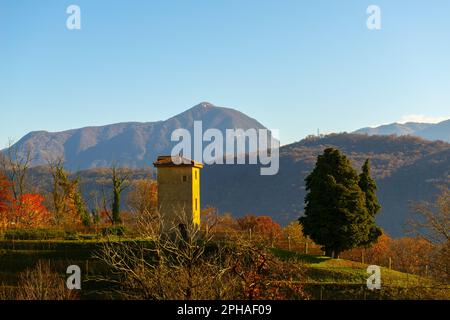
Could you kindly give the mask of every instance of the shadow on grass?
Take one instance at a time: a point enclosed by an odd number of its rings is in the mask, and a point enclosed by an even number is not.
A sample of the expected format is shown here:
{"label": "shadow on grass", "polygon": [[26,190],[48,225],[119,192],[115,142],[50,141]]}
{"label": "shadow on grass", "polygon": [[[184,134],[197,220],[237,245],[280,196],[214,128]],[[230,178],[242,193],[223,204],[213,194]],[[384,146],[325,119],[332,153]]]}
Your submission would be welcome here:
{"label": "shadow on grass", "polygon": [[274,255],[281,259],[285,261],[292,260],[302,261],[302,262],[310,264],[316,264],[324,262],[332,258],[329,257],[320,255],[300,254],[302,253],[300,253],[287,250],[278,248],[272,248],[271,250]]}

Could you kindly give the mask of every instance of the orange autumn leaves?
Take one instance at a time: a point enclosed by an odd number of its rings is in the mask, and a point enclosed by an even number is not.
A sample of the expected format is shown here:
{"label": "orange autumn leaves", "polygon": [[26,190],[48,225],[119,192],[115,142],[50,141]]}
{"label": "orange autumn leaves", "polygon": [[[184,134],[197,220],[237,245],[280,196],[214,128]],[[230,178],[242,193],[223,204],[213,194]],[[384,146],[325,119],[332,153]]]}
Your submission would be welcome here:
{"label": "orange autumn leaves", "polygon": [[390,262],[393,269],[400,271],[416,274],[421,274],[425,271],[425,266],[432,263],[431,261],[434,250],[433,244],[424,238],[416,237],[417,238],[407,237],[393,239],[383,233],[379,238],[378,241],[368,248],[357,248],[347,251],[342,254],[342,258],[360,262],[362,259],[365,263],[388,267]]}
{"label": "orange autumn leaves", "polygon": [[15,226],[19,228],[25,227],[26,228],[41,227],[48,226],[51,222],[51,214],[49,210],[43,205],[44,197],[38,194],[24,194],[18,201],[14,201],[12,211],[12,219]]}
{"label": "orange autumn leaves", "polygon": [[250,214],[236,220],[241,230],[246,231],[250,231],[256,235],[263,236],[272,240],[280,236],[281,234],[281,228],[279,224],[273,221],[271,217],[267,216],[258,216]]}
{"label": "orange autumn leaves", "polygon": [[48,226],[51,222],[51,212],[43,205],[44,197],[38,194],[24,194],[15,199],[12,196],[10,187],[11,185],[7,178],[3,175],[0,175],[0,229],[13,228],[31,228]]}

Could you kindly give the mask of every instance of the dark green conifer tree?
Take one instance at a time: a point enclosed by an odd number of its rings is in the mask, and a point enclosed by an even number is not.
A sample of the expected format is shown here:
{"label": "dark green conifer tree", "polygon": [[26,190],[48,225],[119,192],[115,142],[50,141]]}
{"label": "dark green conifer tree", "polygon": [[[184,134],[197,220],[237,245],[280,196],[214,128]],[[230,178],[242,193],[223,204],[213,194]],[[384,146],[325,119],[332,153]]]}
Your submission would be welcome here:
{"label": "dark green conifer tree", "polygon": [[338,150],[333,148],[327,148],[322,155],[318,156],[315,168],[306,179],[305,215],[298,220],[303,227],[304,234],[308,236],[316,243],[322,245],[327,256],[338,257],[340,252],[371,242],[369,237],[374,226],[374,220],[366,205],[366,197],[359,185],[359,177],[347,157]]}
{"label": "dark green conifer tree", "polygon": [[369,234],[368,241],[360,244],[367,246],[375,242],[382,233],[381,229],[375,225],[375,216],[381,208],[377,198],[376,193],[377,188],[375,180],[371,177],[370,162],[368,158],[364,164],[362,168],[362,172],[359,176],[359,186],[361,190],[365,193],[365,199],[366,207],[368,212],[372,218],[372,226]]}

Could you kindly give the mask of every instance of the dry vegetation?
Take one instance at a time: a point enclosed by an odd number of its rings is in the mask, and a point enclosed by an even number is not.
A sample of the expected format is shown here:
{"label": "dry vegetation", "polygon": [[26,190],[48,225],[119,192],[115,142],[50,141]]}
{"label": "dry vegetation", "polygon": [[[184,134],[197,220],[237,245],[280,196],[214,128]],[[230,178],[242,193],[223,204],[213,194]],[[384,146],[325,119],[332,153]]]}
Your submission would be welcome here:
{"label": "dry vegetation", "polygon": [[39,261],[34,267],[26,270],[18,275],[19,282],[15,288],[4,286],[0,286],[0,300],[74,300],[79,298],[79,295],[77,291],[67,289],[66,285],[65,278],[57,273],[53,270],[49,261]]}
{"label": "dry vegetation", "polygon": [[157,223],[152,215],[148,215],[150,221],[140,220],[142,236],[153,240],[150,245],[144,246],[138,243],[123,243],[111,242],[105,243],[99,257],[109,266],[121,285],[120,292],[123,298],[168,300],[179,299],[297,299],[307,297],[298,281],[302,278],[304,269],[301,263],[290,263],[279,260],[267,250],[267,245],[264,241],[250,240],[234,235],[226,238],[221,234],[216,233],[218,218],[210,213],[201,229],[190,221],[184,214],[180,214],[178,221],[183,223],[172,223],[168,226]]}

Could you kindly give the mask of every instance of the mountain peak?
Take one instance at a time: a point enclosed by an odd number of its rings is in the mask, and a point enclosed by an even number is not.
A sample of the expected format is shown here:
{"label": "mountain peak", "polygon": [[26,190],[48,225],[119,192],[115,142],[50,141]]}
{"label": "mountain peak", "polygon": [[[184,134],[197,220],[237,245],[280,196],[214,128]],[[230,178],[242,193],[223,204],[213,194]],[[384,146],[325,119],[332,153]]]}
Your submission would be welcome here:
{"label": "mountain peak", "polygon": [[215,106],[215,105],[209,102],[205,101],[202,102],[194,106],[193,109],[202,108],[209,109],[217,106]]}
{"label": "mountain peak", "polygon": [[19,150],[26,151],[28,145],[33,146],[32,150],[33,166],[46,164],[49,157],[54,158],[60,157],[65,159],[66,169],[75,170],[97,167],[108,166],[114,161],[120,166],[141,167],[153,162],[158,155],[170,153],[175,143],[171,140],[171,133],[177,129],[182,128],[193,131],[195,121],[202,121],[202,125],[205,130],[212,128],[217,129],[225,134],[227,129],[261,129],[265,127],[256,120],[234,109],[216,106],[211,103],[204,101],[189,109],[164,121],[141,123],[120,123],[98,127],[89,127],[67,130],[62,132],[50,133],[42,131],[27,135],[18,141],[15,145]]}

